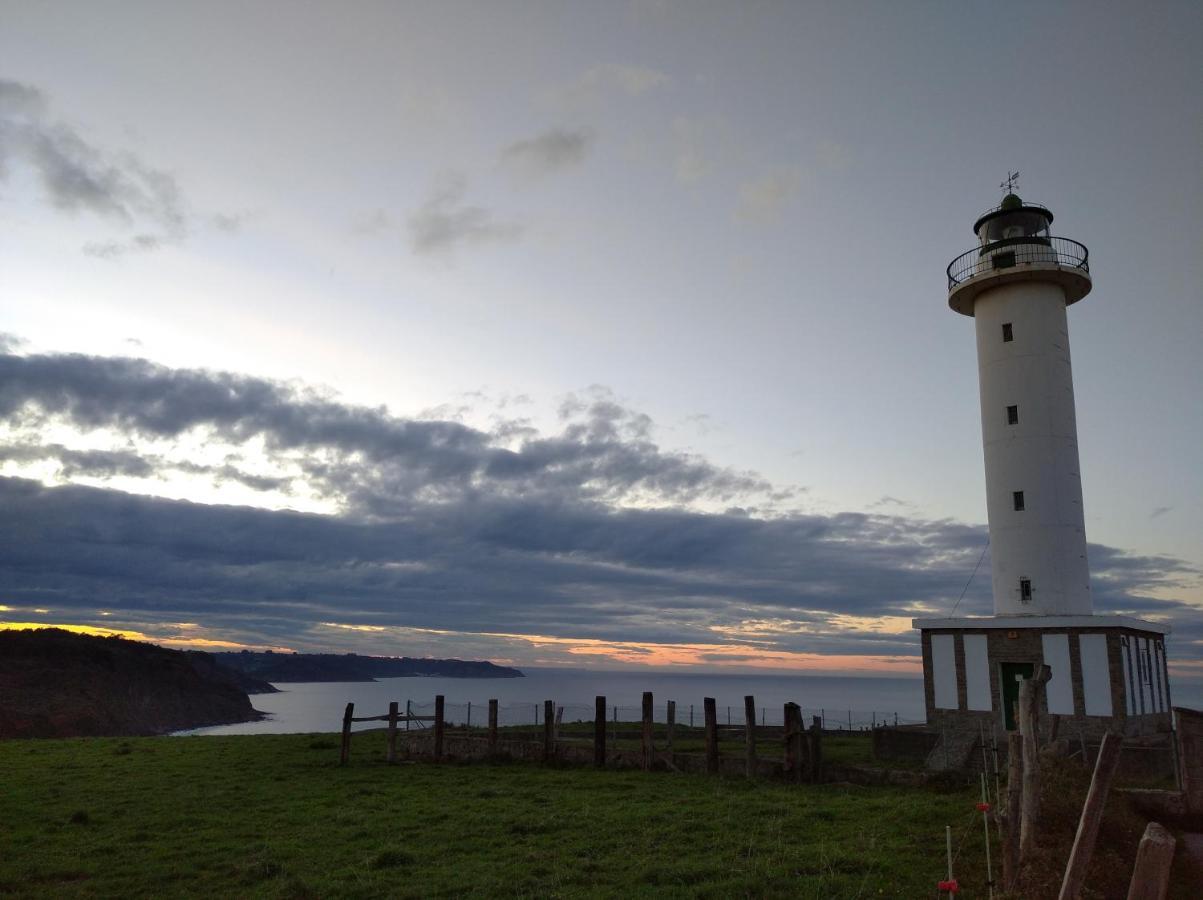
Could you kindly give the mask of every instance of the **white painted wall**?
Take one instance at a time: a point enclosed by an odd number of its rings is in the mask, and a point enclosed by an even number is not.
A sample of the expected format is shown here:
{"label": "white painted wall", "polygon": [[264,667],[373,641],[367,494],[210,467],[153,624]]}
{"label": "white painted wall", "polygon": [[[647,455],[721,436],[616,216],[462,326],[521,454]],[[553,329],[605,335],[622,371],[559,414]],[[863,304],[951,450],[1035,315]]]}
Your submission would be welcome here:
{"label": "white painted wall", "polygon": [[1070,665],[1069,644],[1068,634],[1041,634],[1044,663],[1051,668],[1052,676],[1046,687],[1047,704],[1049,713],[1061,715],[1073,715],[1074,711],[1073,689]]}
{"label": "white painted wall", "polygon": [[1107,656],[1106,636],[1101,634],[1082,634],[1079,639],[1085,709],[1085,714],[1092,716],[1111,716],[1113,712],[1110,685],[1110,675]]}
{"label": "white painted wall", "polygon": [[1161,677],[1165,660],[1162,656],[1162,650],[1161,641],[1154,640],[1152,644],[1152,692],[1157,699],[1154,705],[1157,712],[1166,712],[1166,686]]}
{"label": "white painted wall", "polygon": [[957,692],[954,641],[954,635],[938,634],[931,637],[933,681],[935,707],[942,709],[955,709],[959,708]]}
{"label": "white painted wall", "polygon": [[[1030,280],[992,287],[977,297],[974,306],[995,615],[1087,615],[1092,614],[1065,298],[1060,284]],[[1030,603],[1020,602],[1019,578],[1031,578],[1034,596]],[[1026,510],[1018,512],[1013,509],[1013,491],[1024,490]],[[1018,405],[1019,424],[1008,425],[1006,409]],[[1003,342],[1002,323],[1011,322],[1015,340]]]}
{"label": "white painted wall", "polygon": [[987,637],[983,635],[964,634],[963,641],[967,695],[967,706],[969,710],[989,711],[993,708],[990,683]]}
{"label": "white painted wall", "polygon": [[1121,646],[1126,703],[1126,711],[1129,716],[1136,714],[1136,703],[1133,680],[1134,664],[1130,638],[1123,638],[1121,642]]}

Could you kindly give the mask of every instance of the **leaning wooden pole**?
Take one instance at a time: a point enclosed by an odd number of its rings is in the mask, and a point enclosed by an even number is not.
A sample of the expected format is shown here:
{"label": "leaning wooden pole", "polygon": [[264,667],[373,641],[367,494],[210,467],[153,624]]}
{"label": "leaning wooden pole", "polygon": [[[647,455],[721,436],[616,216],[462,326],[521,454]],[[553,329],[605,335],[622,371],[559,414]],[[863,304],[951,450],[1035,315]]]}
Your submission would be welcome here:
{"label": "leaning wooden pole", "polygon": [[1150,821],[1139,844],[1133,874],[1127,898],[1131,900],[1164,900],[1167,895],[1171,868],[1177,840],[1170,832],[1158,823]]}
{"label": "leaning wooden pole", "polygon": [[1047,665],[1042,664],[1037,666],[1033,676],[1021,683],[1019,693],[1019,723],[1023,749],[1022,795],[1020,825],[1020,868],[1031,858],[1035,847],[1040,808],[1040,766],[1038,756],[1038,733],[1040,700],[1045,686],[1051,676],[1051,671]]}
{"label": "leaning wooden pole", "polygon": [[543,761],[549,761],[554,757],[555,745],[555,724],[554,720],[555,712],[555,702],[547,699],[544,703],[544,712],[543,723],[544,727],[543,746]]}
{"label": "leaning wooden pole", "polygon": [[1007,733],[1007,791],[1005,821],[1006,827],[1002,861],[1004,890],[1009,893],[1016,892],[1018,884],[1020,838],[1020,824],[1022,797],[1022,737],[1018,732],[1012,731]]}
{"label": "leaning wooden pole", "polygon": [[1122,738],[1109,731],[1104,738],[1098,754],[1091,782],[1083,808],[1074,842],[1065,871],[1058,900],[1076,900],[1080,894],[1093,852],[1111,783],[1119,761]]}

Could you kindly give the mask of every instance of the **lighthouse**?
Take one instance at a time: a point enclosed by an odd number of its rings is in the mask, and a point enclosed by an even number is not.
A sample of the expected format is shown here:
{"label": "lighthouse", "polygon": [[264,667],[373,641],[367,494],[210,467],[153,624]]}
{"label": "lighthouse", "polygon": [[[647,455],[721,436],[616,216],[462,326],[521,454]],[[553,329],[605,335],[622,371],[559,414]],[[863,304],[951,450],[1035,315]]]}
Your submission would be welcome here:
{"label": "lighthouse", "polygon": [[1053,214],[1047,207],[1020,199],[1009,176],[1003,201],[974,221],[975,246],[954,258],[947,268],[948,306],[973,321],[976,343],[993,602],[993,616],[914,619],[911,624],[921,633],[928,724],[939,725],[945,760],[952,760],[947,744],[961,750],[984,730],[1014,729],[1018,686],[1041,662],[1052,669],[1043,712],[1066,720],[1073,734],[1097,736],[1108,729],[1132,736],[1169,730],[1170,704],[1165,648],[1168,626],[1124,616],[1095,614],[1091,594],[1069,336],[1069,308],[1089,295],[1093,286],[1088,249],[1081,242],[1052,234]]}

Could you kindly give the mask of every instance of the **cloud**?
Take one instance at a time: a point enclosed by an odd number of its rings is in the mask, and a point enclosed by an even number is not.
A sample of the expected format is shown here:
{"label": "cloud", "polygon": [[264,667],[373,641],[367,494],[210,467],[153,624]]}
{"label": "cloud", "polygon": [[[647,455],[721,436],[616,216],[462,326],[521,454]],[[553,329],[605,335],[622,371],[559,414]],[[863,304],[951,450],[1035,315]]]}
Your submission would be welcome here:
{"label": "cloud", "polygon": [[801,170],[795,166],[787,166],[770,171],[758,178],[744,183],[740,188],[737,215],[743,221],[759,223],[772,223],[778,220],[783,210],[798,192],[801,182]]}
{"label": "cloud", "polygon": [[[90,255],[111,259],[132,252],[154,250],[166,243],[180,241],[186,237],[193,219],[176,180],[170,173],[149,165],[130,152],[109,153],[89,141],[69,124],[50,118],[46,95],[36,87],[9,80],[0,80],[0,180],[7,178],[14,164],[24,165],[37,176],[51,206],[68,214],[88,213],[111,224],[137,232],[130,238],[89,242],[83,250]],[[217,216],[217,220],[234,218]]]}
{"label": "cloud", "polygon": [[[338,501],[332,515],[184,502],[71,483],[50,486],[20,477],[0,478],[0,594],[11,607],[52,608],[63,621],[91,622],[101,596],[110,622],[154,634],[147,623],[202,622],[209,637],[249,644],[317,649],[338,646],[566,661],[587,654],[678,660],[701,654],[732,661],[740,655],[790,662],[807,654],[915,658],[918,642],[903,624],[910,616],[949,612],[982,551],[984,526],[872,513],[815,514],[772,507],[765,479],[657,446],[655,423],[597,386],[565,400],[557,432],[482,430],[454,422],[402,418],[292,385],[233,374],[161,367],[143,360],[53,354],[0,357],[0,417],[7,421],[6,472],[23,461],[54,460],[61,477],[158,481],[178,473],[233,478],[255,491],[312,490]],[[1175,626],[1174,653],[1189,655],[1203,638],[1198,608],[1164,598],[1197,582],[1199,574],[1180,561],[1090,545],[1096,610],[1165,618]],[[958,611],[984,614],[990,610],[989,577],[977,577]],[[78,449],[41,438],[51,430],[113,440],[108,449]],[[199,444],[218,459],[189,461],[187,448]],[[321,622],[374,629],[326,628]]]}
{"label": "cloud", "polygon": [[362,211],[354,216],[350,227],[352,234],[359,236],[370,236],[378,234],[392,227],[392,221],[384,209],[377,208],[375,209]]}
{"label": "cloud", "polygon": [[583,161],[589,150],[593,138],[590,132],[583,130],[572,130],[557,128],[547,131],[535,137],[518,141],[505,148],[501,155],[502,165],[517,173],[529,176],[537,176],[549,174],[577,164]]}
{"label": "cloud", "polygon": [[555,93],[562,102],[575,106],[593,104],[608,95],[618,94],[629,97],[640,97],[667,86],[670,82],[669,76],[659,70],[640,65],[609,63],[592,67],[584,71],[575,81]]}
{"label": "cloud", "polygon": [[418,254],[426,255],[450,252],[464,246],[513,241],[518,239],[524,231],[523,226],[512,222],[498,221],[488,209],[464,203],[466,184],[462,177],[454,176],[433,191],[421,207],[410,216],[408,223],[411,249]]}

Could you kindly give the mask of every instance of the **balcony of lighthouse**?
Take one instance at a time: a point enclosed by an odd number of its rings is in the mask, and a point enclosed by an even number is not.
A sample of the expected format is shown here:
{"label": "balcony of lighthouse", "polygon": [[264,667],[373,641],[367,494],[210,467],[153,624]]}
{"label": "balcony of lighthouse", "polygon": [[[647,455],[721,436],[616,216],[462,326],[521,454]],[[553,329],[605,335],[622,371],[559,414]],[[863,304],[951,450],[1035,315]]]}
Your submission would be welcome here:
{"label": "balcony of lighthouse", "polygon": [[1076,240],[1050,235],[1053,213],[1041,206],[1024,202],[1013,194],[1007,196],[1000,205],[980,216],[973,228],[979,239],[978,246],[957,256],[947,267],[949,305],[955,311],[972,316],[974,299],[984,291],[1005,284],[1024,281],[1051,281],[1061,285],[1068,305],[1084,297],[1091,289],[1087,248]]}

